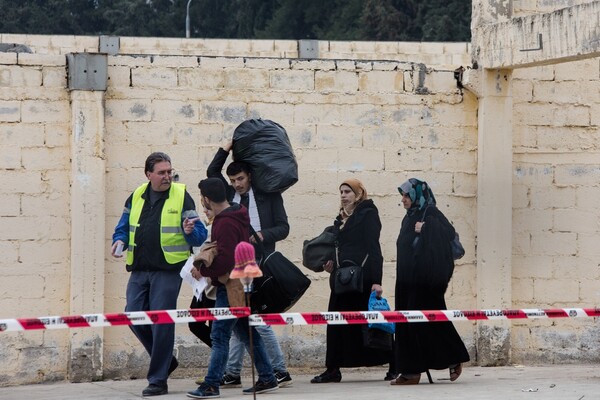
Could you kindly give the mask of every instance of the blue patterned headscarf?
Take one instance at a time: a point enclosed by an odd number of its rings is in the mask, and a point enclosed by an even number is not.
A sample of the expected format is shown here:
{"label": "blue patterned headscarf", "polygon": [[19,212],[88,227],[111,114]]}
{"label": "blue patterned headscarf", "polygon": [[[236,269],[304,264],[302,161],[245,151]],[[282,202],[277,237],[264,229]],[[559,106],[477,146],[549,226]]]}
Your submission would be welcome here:
{"label": "blue patterned headscarf", "polygon": [[435,198],[428,184],[424,181],[419,180],[415,178],[411,178],[400,186],[398,188],[399,193],[403,195],[407,193],[412,202],[411,209],[406,211],[411,211],[422,210],[431,205],[435,206],[436,202]]}

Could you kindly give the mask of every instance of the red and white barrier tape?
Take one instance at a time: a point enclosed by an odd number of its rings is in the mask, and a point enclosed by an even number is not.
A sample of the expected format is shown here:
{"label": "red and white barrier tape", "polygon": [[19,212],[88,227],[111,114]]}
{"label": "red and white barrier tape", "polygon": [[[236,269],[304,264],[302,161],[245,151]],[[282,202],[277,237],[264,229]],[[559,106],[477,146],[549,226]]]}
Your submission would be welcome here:
{"label": "red and white barrier tape", "polygon": [[259,314],[250,316],[250,325],[254,326],[263,325],[302,325],[325,324],[337,325],[375,323],[409,323],[480,320],[501,320],[547,318],[600,317],[600,308],[567,308],[563,309],[526,309],[504,310],[497,309],[464,311],[460,310],[403,311],[394,311],[378,312],[372,311],[342,312],[293,313],[271,314]]}
{"label": "red and white barrier tape", "polygon": [[42,329],[56,329],[98,327],[130,325],[171,324],[195,322],[246,317],[250,315],[249,309],[245,307],[233,307],[231,308],[191,309],[128,312],[112,314],[91,314],[68,316],[53,316],[23,319],[0,319],[0,331],[18,331]]}
{"label": "red and white barrier tape", "polygon": [[503,310],[499,309],[475,310],[388,311],[384,312],[369,311],[259,314],[250,315],[249,309],[244,307],[191,309],[130,312],[114,314],[90,314],[61,317],[57,316],[23,319],[0,319],[0,331],[21,331],[41,329],[57,329],[132,325],[173,324],[248,317],[251,326],[268,325],[312,325],[327,324],[336,325],[378,323],[411,323],[457,321],[556,318],[579,318],[600,317],[600,308],[525,309]]}

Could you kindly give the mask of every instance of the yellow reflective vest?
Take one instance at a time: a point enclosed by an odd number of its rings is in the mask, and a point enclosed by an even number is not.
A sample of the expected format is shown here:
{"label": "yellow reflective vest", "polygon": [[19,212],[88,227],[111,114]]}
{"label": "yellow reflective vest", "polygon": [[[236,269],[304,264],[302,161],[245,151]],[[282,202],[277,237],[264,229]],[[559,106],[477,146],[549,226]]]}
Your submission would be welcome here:
{"label": "yellow reflective vest", "polygon": [[[181,218],[185,194],[185,184],[172,183],[169,192],[169,197],[166,199],[161,212],[160,231],[160,241],[162,250],[166,261],[170,264],[175,264],[186,260],[190,254],[190,245],[186,242],[181,225]],[[142,196],[147,190],[148,183],[145,183],[136,189],[132,197],[132,201],[129,219],[129,228],[130,226],[128,249],[126,262],[128,266],[132,266],[134,259],[136,230],[139,226],[139,220],[145,201]]]}

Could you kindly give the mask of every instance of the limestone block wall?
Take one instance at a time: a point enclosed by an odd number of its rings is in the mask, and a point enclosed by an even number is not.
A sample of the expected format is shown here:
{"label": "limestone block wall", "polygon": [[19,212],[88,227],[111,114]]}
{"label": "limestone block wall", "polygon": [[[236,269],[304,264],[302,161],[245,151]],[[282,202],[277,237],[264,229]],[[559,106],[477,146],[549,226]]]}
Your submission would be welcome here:
{"label": "limestone block wall", "polygon": [[595,0],[513,0],[512,4],[513,8],[513,15],[515,17],[533,14],[551,12],[560,9],[582,4],[590,3]]}
{"label": "limestone block wall", "polygon": [[[600,256],[600,206],[597,201],[600,196],[600,137],[598,132],[600,91],[599,59],[591,59],[551,66],[515,70],[513,74],[514,118],[513,235],[513,303],[515,307],[531,308],[576,307],[591,307],[600,305],[600,271],[598,267]],[[513,326],[512,354],[514,362],[523,363],[590,361],[597,362],[600,345],[600,332],[597,320],[590,319],[555,321],[514,321]]]}
{"label": "limestone block wall", "polygon": [[[170,154],[183,183],[197,200],[197,185],[218,146],[230,139],[234,129],[243,119],[260,117],[274,120],[286,127],[299,162],[300,181],[283,194],[291,225],[290,236],[277,247],[299,265],[302,241],[319,233],[336,215],[339,202],[338,188],[340,181],[353,176],[364,181],[382,216],[383,229],[381,242],[385,259],[384,291],[392,303],[395,274],[395,242],[403,213],[396,187],[411,175],[426,179],[433,187],[440,206],[460,232],[468,254],[459,264],[447,296],[450,308],[473,308],[476,291],[474,274],[476,185],[477,101],[472,94],[457,89],[452,67],[407,62],[338,59],[300,60],[291,58],[203,55],[186,55],[176,49],[168,56],[162,47],[153,54],[141,54],[142,50],[108,57],[108,89],[103,97],[103,134],[99,157],[105,168],[105,219],[97,222],[105,231],[105,272],[103,286],[94,289],[103,295],[104,309],[89,312],[122,312],[127,275],[122,262],[115,262],[109,255],[110,238],[127,196],[144,180],[143,163],[149,152],[160,150]],[[72,258],[70,230],[79,229],[80,217],[73,218],[70,187],[74,179],[70,158],[73,151],[71,109],[73,94],[66,90],[65,52],[74,51],[97,51],[92,39],[76,37],[21,37],[2,35],[3,42],[27,38],[35,53],[0,53],[0,169],[7,182],[1,189],[0,221],[2,225],[0,269],[3,273],[0,301],[1,318],[68,315],[71,301],[78,297],[73,279],[85,279],[85,273],[72,277],[72,270],[91,268]],[[0,376],[3,385],[72,378],[70,353],[79,344],[70,330],[2,333]],[[91,378],[144,378],[149,358],[127,327],[103,328],[102,340],[94,339],[94,346],[102,347]],[[321,367],[324,363],[324,326],[278,328],[290,367]],[[176,375],[196,375],[208,361],[209,350],[195,339],[184,325],[178,325],[175,351],[182,365]],[[306,271],[314,282],[305,297],[293,308],[297,311],[325,311],[329,292],[326,275]],[[474,358],[473,324],[467,323],[458,326]],[[191,291],[183,286],[178,307],[187,308],[191,298]]]}
{"label": "limestone block wall", "polygon": [[[119,54],[142,54],[146,55],[191,56],[200,55],[209,56],[299,58],[299,42],[294,40],[252,40],[216,39],[157,38],[119,37]],[[317,41],[318,58],[334,59],[392,60],[441,66],[466,66],[471,64],[469,43],[451,42],[430,43],[426,42],[405,42]],[[36,54],[65,54],[75,52],[95,52],[99,50],[99,36],[55,36],[12,34],[0,34],[0,43],[18,43],[27,46]]]}

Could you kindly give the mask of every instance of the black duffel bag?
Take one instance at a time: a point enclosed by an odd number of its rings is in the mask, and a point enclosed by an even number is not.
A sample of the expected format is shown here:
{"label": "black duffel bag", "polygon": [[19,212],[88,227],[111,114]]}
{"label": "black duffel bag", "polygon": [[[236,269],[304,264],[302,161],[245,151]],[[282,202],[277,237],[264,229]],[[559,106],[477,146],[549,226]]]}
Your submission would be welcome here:
{"label": "black duffel bag", "polygon": [[269,120],[251,119],[243,122],[234,130],[232,141],[233,160],[246,162],[252,169],[252,184],[259,190],[267,193],[282,192],[298,181],[298,165],[286,130],[281,125]]}
{"label": "black duffel bag", "polygon": [[335,256],[337,235],[332,232],[330,228],[326,228],[320,235],[310,240],[305,240],[303,243],[302,256],[302,264],[307,268],[315,272],[323,272],[323,266],[327,261],[334,260]]}
{"label": "black duffel bag", "polygon": [[251,307],[252,313],[258,314],[281,313],[290,309],[302,296],[311,284],[310,280],[298,267],[279,252],[275,251],[263,259],[260,264],[260,268],[264,276],[253,280],[253,291],[251,297]]}

